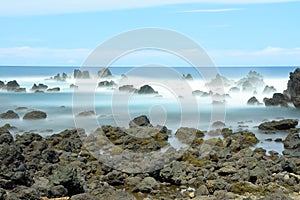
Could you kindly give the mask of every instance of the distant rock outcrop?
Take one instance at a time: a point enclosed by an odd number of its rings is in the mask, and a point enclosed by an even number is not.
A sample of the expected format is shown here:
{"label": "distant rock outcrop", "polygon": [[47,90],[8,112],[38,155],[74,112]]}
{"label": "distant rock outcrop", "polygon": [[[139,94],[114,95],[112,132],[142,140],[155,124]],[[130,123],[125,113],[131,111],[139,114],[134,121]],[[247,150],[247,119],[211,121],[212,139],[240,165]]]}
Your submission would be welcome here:
{"label": "distant rock outcrop", "polygon": [[287,89],[287,93],[290,97],[291,100],[293,104],[296,108],[300,108],[300,68],[297,68],[294,72],[290,73],[290,78],[288,82]]}
{"label": "distant rock outcrop", "polygon": [[193,80],[193,78],[191,74],[189,72],[188,74],[184,75],[186,74],[183,74],[183,79],[186,80]]}
{"label": "distant rock outcrop", "polygon": [[158,94],[158,92],[154,90],[151,86],[147,85],[142,86],[138,91],[138,94]]}
{"label": "distant rock outcrop", "polygon": [[8,91],[14,91],[20,88],[20,86],[17,82],[16,80],[12,80],[14,81],[9,81],[6,85],[7,92]]}
{"label": "distant rock outcrop", "polygon": [[78,69],[75,69],[73,75],[74,78],[79,79],[89,79],[90,77],[89,71],[85,70],[86,71],[82,71]]}
{"label": "distant rock outcrop", "polygon": [[248,92],[254,92],[257,88],[261,88],[265,86],[264,79],[263,81],[263,76],[257,72],[251,70],[247,75],[245,78],[240,79],[237,83],[238,86],[243,88],[242,89],[242,90]]}
{"label": "distant rock outcrop", "polygon": [[263,100],[265,104],[265,106],[275,106],[288,107],[288,103],[290,102],[289,98],[285,95],[280,93],[274,93],[272,98],[264,98],[264,100]]}
{"label": "distant rock outcrop", "polygon": [[109,68],[104,68],[98,71],[98,77],[101,78],[105,78],[113,76],[112,75],[111,70],[110,72]]}
{"label": "distant rock outcrop", "polygon": [[124,85],[120,87],[119,86],[119,91],[122,92],[128,92],[133,93],[131,92],[135,93],[139,90],[133,87],[135,86],[131,85]]}
{"label": "distant rock outcrop", "polygon": [[46,91],[51,92],[59,92],[60,90],[60,88],[58,87],[53,87],[55,88],[50,88]]}
{"label": "distant rock outcrop", "polygon": [[32,91],[41,90],[45,90],[49,87],[47,85],[43,84],[39,83],[41,84],[36,85],[38,84],[34,84],[31,89]]}
{"label": "distant rock outcrop", "polygon": [[110,81],[103,81],[98,83],[98,87],[114,87],[118,85],[113,81],[112,80]]}
{"label": "distant rock outcrop", "polygon": [[247,102],[248,105],[260,105],[261,103],[257,100],[258,99],[254,96],[250,98]]}
{"label": "distant rock outcrop", "polygon": [[276,90],[274,86],[270,86],[266,85],[263,91],[263,94],[272,94],[276,92]]}
{"label": "distant rock outcrop", "polygon": [[57,81],[66,81],[66,80],[68,77],[69,76],[65,73],[63,73],[61,74],[59,73],[53,77],[50,78],[53,79]]}
{"label": "distant rock outcrop", "polygon": [[209,87],[219,88],[231,86],[233,83],[234,85],[234,81],[232,80],[227,79],[226,77],[222,76],[219,74],[218,73],[214,79],[212,79],[209,83],[205,84]]}
{"label": "distant rock outcrop", "polygon": [[142,126],[151,126],[150,121],[146,115],[143,115],[139,116],[135,118],[129,122],[129,127],[130,127],[133,128],[131,127]]}

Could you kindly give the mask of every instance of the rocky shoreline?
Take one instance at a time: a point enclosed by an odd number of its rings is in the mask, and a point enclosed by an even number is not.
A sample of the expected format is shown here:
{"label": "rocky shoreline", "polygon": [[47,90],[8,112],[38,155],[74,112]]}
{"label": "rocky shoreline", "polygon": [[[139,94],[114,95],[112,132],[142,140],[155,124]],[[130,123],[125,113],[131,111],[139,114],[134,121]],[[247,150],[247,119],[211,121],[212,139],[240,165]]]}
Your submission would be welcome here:
{"label": "rocky shoreline", "polygon": [[[10,126],[6,125],[0,128],[0,199],[10,200],[25,199],[37,200],[42,199],[101,200],[110,199],[127,200],[140,199],[144,200],[159,199],[250,199],[300,199],[300,138],[294,121],[276,122],[262,125],[266,130],[268,126],[278,128],[287,127],[287,138],[283,141],[285,149],[281,157],[275,151],[266,156],[266,150],[254,147],[259,141],[253,133],[246,131],[235,132],[226,128],[221,129],[221,137],[203,140],[204,133],[197,129],[185,128],[179,129],[175,135],[182,143],[189,144],[187,148],[178,151],[169,146],[168,140],[170,133],[167,127],[159,126],[153,127],[145,115],[135,119],[129,123],[130,128],[103,126],[87,136],[83,129],[67,130],[60,133],[45,137],[35,133],[25,133],[14,138],[10,132]],[[158,153],[152,155],[153,160],[147,162],[143,160],[145,156],[153,152]],[[99,153],[99,149],[106,150],[109,154]],[[133,157],[128,156],[130,152],[135,152]],[[167,152],[160,151],[168,146]],[[158,159],[162,165],[155,165]],[[124,159],[133,160],[125,163]],[[107,156],[112,159],[103,160]],[[137,172],[136,167],[143,170]],[[109,144],[113,148],[108,148]]]}

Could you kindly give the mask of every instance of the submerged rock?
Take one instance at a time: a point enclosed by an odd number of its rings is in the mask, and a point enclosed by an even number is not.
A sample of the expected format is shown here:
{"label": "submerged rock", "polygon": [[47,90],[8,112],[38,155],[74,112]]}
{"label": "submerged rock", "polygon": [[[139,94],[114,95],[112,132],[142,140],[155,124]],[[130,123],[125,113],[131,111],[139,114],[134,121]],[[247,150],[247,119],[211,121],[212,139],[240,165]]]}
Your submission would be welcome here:
{"label": "submerged rock", "polygon": [[79,113],[76,115],[80,117],[94,116],[96,115],[95,111],[84,111]]}
{"label": "submerged rock", "polygon": [[138,91],[139,90],[133,87],[135,86],[131,85],[122,85],[124,86],[120,86],[119,89],[120,92],[129,92],[132,93],[130,92],[137,93]]}
{"label": "submerged rock", "polygon": [[34,91],[39,90],[44,90],[48,89],[48,86],[44,84],[37,84],[39,85],[35,84],[34,84],[31,89],[32,90]]}
{"label": "submerged rock", "polygon": [[47,114],[45,112],[41,111],[33,111],[26,113],[23,118],[25,120],[30,120],[43,119],[47,118]]}
{"label": "submerged rock", "polygon": [[89,71],[82,71],[78,69],[75,69],[73,75],[74,78],[79,79],[89,79],[90,77]]}
{"label": "submerged rock", "polygon": [[6,85],[7,92],[8,91],[14,91],[18,89],[19,87],[20,89],[20,85],[16,82],[18,81],[14,80],[13,81],[9,81]]}
{"label": "submerged rock", "polygon": [[50,88],[46,91],[51,92],[59,92],[60,90],[60,88],[58,87],[53,87],[55,88]]}
{"label": "submerged rock", "polygon": [[292,128],[295,128],[298,124],[298,120],[292,119],[286,119],[284,120],[277,121],[265,122],[263,123],[258,126],[259,129],[262,130],[288,130]]}
{"label": "submerged rock", "polygon": [[3,119],[19,119],[19,115],[12,110],[9,110],[5,113],[0,114],[0,118]]}
{"label": "submerged rock", "polygon": [[186,80],[193,80],[193,79],[192,75],[188,73],[187,75],[183,74],[183,79]]}

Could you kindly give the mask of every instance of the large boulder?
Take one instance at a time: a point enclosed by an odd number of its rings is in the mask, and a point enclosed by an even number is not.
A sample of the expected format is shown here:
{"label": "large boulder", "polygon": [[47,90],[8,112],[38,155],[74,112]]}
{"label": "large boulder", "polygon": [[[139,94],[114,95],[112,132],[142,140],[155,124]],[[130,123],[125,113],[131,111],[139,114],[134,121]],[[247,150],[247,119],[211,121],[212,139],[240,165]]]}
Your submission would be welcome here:
{"label": "large boulder", "polygon": [[47,85],[43,84],[37,84],[39,85],[35,84],[34,84],[31,89],[32,90],[34,91],[39,90],[45,90],[49,87]]}
{"label": "large boulder", "polygon": [[5,113],[0,114],[0,118],[3,119],[18,119],[19,117],[19,115],[12,110],[9,110]]}
{"label": "large boulder", "polygon": [[288,82],[287,88],[287,92],[290,97],[292,102],[296,108],[300,108],[300,68],[297,68],[294,72],[290,73],[290,78]]}
{"label": "large boulder", "polygon": [[300,148],[300,137],[298,133],[290,133],[286,138],[284,141],[284,147],[287,149],[295,149]]}
{"label": "large boulder", "polygon": [[263,123],[258,126],[259,129],[262,130],[288,130],[292,128],[295,128],[298,124],[298,120],[292,119],[286,119],[284,120],[277,121],[265,122]]}
{"label": "large boulder", "polygon": [[90,76],[89,71],[82,71],[78,69],[75,69],[73,75],[74,78],[79,79],[86,79],[90,78]]}
{"label": "large boulder", "polygon": [[147,85],[142,86],[138,91],[138,94],[158,94],[158,92],[154,90],[151,86]]}
{"label": "large boulder", "polygon": [[272,98],[264,98],[264,100],[263,100],[265,104],[265,106],[275,106],[288,107],[288,103],[290,102],[288,97],[286,95],[279,93],[274,93]]}
{"label": "large boulder", "polygon": [[55,88],[50,88],[46,91],[51,92],[59,92],[60,90],[60,88],[58,87],[53,87]]}
{"label": "large boulder", "polygon": [[19,88],[20,88],[20,86],[17,82],[16,80],[12,80],[14,81],[9,81],[6,85],[6,89],[9,91],[13,91]]}
{"label": "large boulder", "polygon": [[45,112],[41,111],[33,111],[26,113],[23,118],[25,120],[30,120],[43,119],[47,118],[47,114]]}
{"label": "large boulder", "polygon": [[184,75],[186,74],[183,74],[183,79],[186,80],[193,80],[193,78],[191,74],[189,72],[188,74]]}
{"label": "large boulder", "polygon": [[143,115],[139,116],[135,118],[129,122],[129,127],[143,126],[147,126],[151,125],[150,122],[150,121],[147,116]]}

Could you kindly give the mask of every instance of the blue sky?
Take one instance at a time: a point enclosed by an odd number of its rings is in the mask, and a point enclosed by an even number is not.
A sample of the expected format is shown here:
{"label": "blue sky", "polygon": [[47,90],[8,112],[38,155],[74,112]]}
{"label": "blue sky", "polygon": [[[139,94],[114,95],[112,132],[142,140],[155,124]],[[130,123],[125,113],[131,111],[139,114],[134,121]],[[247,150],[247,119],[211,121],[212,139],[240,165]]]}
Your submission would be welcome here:
{"label": "blue sky", "polygon": [[[21,1],[17,0],[0,0],[1,4],[0,11],[0,65],[78,65],[82,64],[91,51],[104,41],[122,32],[145,27],[156,27],[174,30],[186,35],[199,43],[218,66],[229,65],[247,66],[284,65],[300,65],[300,2],[285,0],[239,0],[187,0],[183,1],[175,0],[161,0],[143,1],[131,0],[127,1],[115,0],[108,1],[98,0],[75,1],[63,0],[46,0],[42,1],[34,0]],[[129,65],[135,65],[135,56],[123,60],[120,64]],[[183,64],[175,60],[169,64],[178,65]],[[138,56],[140,60],[142,56]]]}

